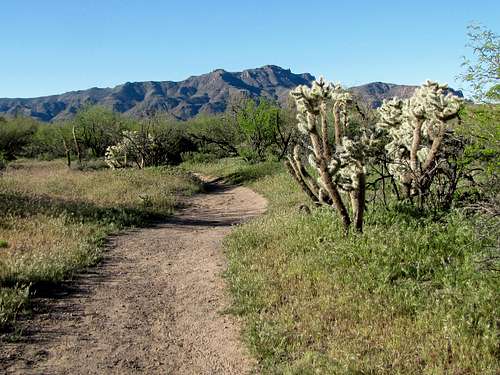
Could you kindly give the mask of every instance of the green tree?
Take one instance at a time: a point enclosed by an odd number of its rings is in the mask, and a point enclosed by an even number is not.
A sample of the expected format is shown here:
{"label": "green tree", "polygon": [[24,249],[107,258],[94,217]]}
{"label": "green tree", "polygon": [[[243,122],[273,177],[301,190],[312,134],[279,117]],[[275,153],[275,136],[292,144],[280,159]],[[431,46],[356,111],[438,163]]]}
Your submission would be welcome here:
{"label": "green tree", "polygon": [[0,122],[0,152],[6,160],[13,160],[20,156],[24,156],[26,153],[26,147],[31,143],[33,136],[37,130],[39,123],[34,119],[27,117],[14,117]]}
{"label": "green tree", "polygon": [[274,155],[280,160],[285,156],[292,142],[294,137],[297,133],[293,125],[292,117],[278,106],[266,98],[261,98],[257,101],[250,99],[246,100],[236,111],[235,117],[240,130],[244,139],[239,151],[241,156],[250,161],[263,161],[270,155]]}
{"label": "green tree", "polygon": [[239,154],[238,149],[239,144],[244,141],[237,122],[228,113],[217,116],[201,116],[189,121],[186,125],[189,135],[197,144],[200,152],[207,154],[212,154],[218,157],[236,156]]}
{"label": "green tree", "polygon": [[500,39],[497,34],[481,25],[470,25],[468,28],[468,36],[469,40],[467,47],[472,49],[473,56],[469,58],[465,57],[462,65],[465,71],[457,77],[462,79],[470,88],[473,94],[473,98],[480,102],[489,102],[496,103],[500,101]]}
{"label": "green tree", "polygon": [[73,144],[70,123],[41,123],[38,127],[32,138],[30,143],[26,148],[26,156],[35,158],[52,159],[67,156],[67,151],[73,152],[72,146]]}
{"label": "green tree", "polygon": [[77,113],[73,121],[75,136],[75,148],[79,149],[80,147],[89,150],[93,157],[103,157],[108,147],[115,144],[121,139],[121,135],[126,126],[125,121],[116,113],[101,106],[91,106],[83,109]]}

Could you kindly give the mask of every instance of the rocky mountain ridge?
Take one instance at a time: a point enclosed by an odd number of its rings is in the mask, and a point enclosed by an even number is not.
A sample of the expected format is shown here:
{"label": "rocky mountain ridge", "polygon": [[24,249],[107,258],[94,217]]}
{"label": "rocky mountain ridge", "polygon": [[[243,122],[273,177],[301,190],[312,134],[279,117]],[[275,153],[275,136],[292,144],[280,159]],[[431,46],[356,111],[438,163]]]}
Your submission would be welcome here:
{"label": "rocky mountain ridge", "polygon": [[[44,121],[55,121],[69,119],[81,108],[86,105],[102,105],[118,112],[137,117],[141,117],[160,111],[169,113],[179,119],[185,120],[200,114],[211,114],[223,112],[233,96],[259,97],[264,96],[282,103],[286,103],[289,91],[299,85],[309,85],[316,78],[308,73],[298,74],[274,65],[267,65],[260,68],[245,70],[241,72],[230,72],[220,69],[198,76],[192,76],[180,82],[163,81],[130,82],[111,88],[95,88],[36,98],[0,98],[0,115],[25,115]],[[353,87],[349,89],[373,107],[378,107],[383,99],[395,96],[406,97],[411,96],[416,87],[379,82]],[[462,92],[451,90],[456,94],[462,96]]]}

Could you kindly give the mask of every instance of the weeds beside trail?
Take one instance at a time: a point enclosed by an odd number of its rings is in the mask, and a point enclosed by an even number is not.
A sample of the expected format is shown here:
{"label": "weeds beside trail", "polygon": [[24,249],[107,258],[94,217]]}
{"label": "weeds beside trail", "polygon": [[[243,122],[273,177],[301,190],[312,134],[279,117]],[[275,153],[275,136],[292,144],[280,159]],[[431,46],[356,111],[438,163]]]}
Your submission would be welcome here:
{"label": "weeds beside trail", "polygon": [[0,239],[5,243],[0,250],[0,329],[4,327],[15,319],[19,312],[28,307],[30,292],[36,291],[37,286],[55,284],[69,277],[74,272],[99,261],[105,237],[109,234],[126,227],[145,225],[153,220],[163,218],[171,214],[177,204],[177,196],[190,195],[199,190],[199,183],[184,173],[172,168],[151,168],[143,170],[68,170],[62,161],[46,162],[25,161],[13,163],[0,179]]}
{"label": "weeds beside trail", "polygon": [[455,210],[438,220],[423,217],[411,209],[395,205],[388,210],[375,206],[368,207],[365,233],[344,238],[341,224],[329,210],[317,209],[309,216],[299,212],[296,205],[307,201],[293,181],[278,163],[248,165],[235,158],[209,164],[190,164],[188,168],[207,174],[223,176],[229,180],[247,184],[269,200],[268,214],[238,228],[226,239],[226,249],[229,262],[227,277],[235,300],[233,311],[246,319],[245,338],[265,373],[320,374],[497,374],[499,369],[498,313],[500,307],[498,271],[481,267],[481,260],[496,238],[478,237],[472,220]]}
{"label": "weeds beside trail", "polygon": [[43,298],[32,319],[17,323],[20,329],[26,327],[26,334],[17,342],[3,342],[0,346],[0,373],[17,374],[38,373],[77,374],[172,374],[187,375],[198,374],[237,375],[250,373],[255,363],[240,340],[239,320],[225,313],[230,306],[229,294],[221,275],[227,266],[220,241],[239,224],[265,212],[266,202],[264,198],[247,188],[229,186],[220,182],[208,183],[206,194],[199,194],[185,199],[185,206],[170,217],[146,228],[137,228],[110,238],[101,265],[79,275],[70,293],[54,298]]}

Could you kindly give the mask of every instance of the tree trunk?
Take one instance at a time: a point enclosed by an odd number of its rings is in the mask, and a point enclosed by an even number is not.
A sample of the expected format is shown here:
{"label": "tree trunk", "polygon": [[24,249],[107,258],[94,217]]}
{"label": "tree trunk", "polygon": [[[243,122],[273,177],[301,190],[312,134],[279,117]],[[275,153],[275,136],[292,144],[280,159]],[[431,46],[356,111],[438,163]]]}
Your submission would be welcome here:
{"label": "tree trunk", "polygon": [[66,141],[63,136],[63,138],[62,139],[65,150],[67,160],[67,164],[68,168],[71,168],[71,156],[69,147],[67,145]]}
{"label": "tree trunk", "polygon": [[73,142],[74,140],[75,150],[76,151],[79,164],[81,165],[82,162],[81,153],[78,141],[76,136],[75,127],[74,125],[72,128]]}

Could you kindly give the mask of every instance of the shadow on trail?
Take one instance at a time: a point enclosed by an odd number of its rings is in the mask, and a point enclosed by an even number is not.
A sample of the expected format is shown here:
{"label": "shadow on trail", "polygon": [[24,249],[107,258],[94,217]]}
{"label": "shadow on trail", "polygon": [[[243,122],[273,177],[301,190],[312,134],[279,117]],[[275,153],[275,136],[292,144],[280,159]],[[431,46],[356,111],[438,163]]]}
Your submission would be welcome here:
{"label": "shadow on trail", "polygon": [[5,216],[29,217],[38,214],[44,214],[50,216],[57,217],[64,215],[70,220],[77,222],[86,222],[115,223],[122,226],[143,226],[148,224],[148,221],[161,219],[168,216],[166,214],[162,215],[147,208],[135,208],[124,206],[111,207],[101,206],[82,200],[72,200],[61,198],[56,198],[45,195],[31,195],[15,193],[3,193],[0,193],[0,212]]}
{"label": "shadow on trail", "polygon": [[[249,210],[243,213],[238,207],[226,209],[202,207],[195,205],[189,199],[180,205],[180,209],[175,215],[167,216],[152,215],[151,213],[125,207],[113,208],[104,208],[82,201],[71,201],[43,196],[31,196],[0,193],[0,208],[13,215],[28,216],[40,213],[56,216],[65,214],[74,220],[100,222],[113,221],[125,226],[133,226],[124,231],[108,236],[104,242],[104,248],[111,248],[115,239],[121,236],[129,235],[147,226],[153,231],[173,227],[177,230],[189,232],[199,228],[228,227],[239,224],[247,219],[256,215],[257,211]],[[0,330],[0,343],[14,332],[22,332],[15,340],[21,343],[39,343],[48,342],[61,335],[59,331],[42,332],[29,324],[33,315],[46,315],[47,319],[62,320],[72,319],[76,324],[86,317],[81,304],[63,301],[68,300],[77,300],[84,297],[98,285],[103,286],[112,281],[115,275],[100,272],[100,269],[106,267],[111,261],[105,250],[101,260],[97,265],[72,274],[70,279],[58,283],[41,281],[31,285],[31,316],[20,317],[15,326],[5,327],[3,338]],[[199,197],[220,196],[225,199],[224,195],[229,194],[236,186],[225,179],[219,178],[204,183],[203,192],[196,195]]]}
{"label": "shadow on trail", "polygon": [[[74,275],[72,279],[58,283],[43,282],[37,283],[32,292],[31,307],[30,314],[22,316],[14,325],[5,327],[3,335],[0,335],[0,343],[14,340],[17,343],[27,344],[40,343],[38,344],[48,343],[64,334],[56,329],[49,330],[38,327],[31,324],[31,320],[35,315],[40,316],[44,316],[44,319],[50,319],[60,321],[68,320],[72,321],[76,324],[86,317],[83,304],[78,303],[78,300],[84,298],[89,295],[93,286],[99,285],[103,285],[107,279],[111,279],[112,275],[105,275],[92,268],[85,271],[79,274]],[[7,362],[7,359],[0,358],[0,370],[3,361]],[[106,259],[99,265],[101,266],[105,265]],[[73,303],[68,303],[68,301],[76,301]]]}

